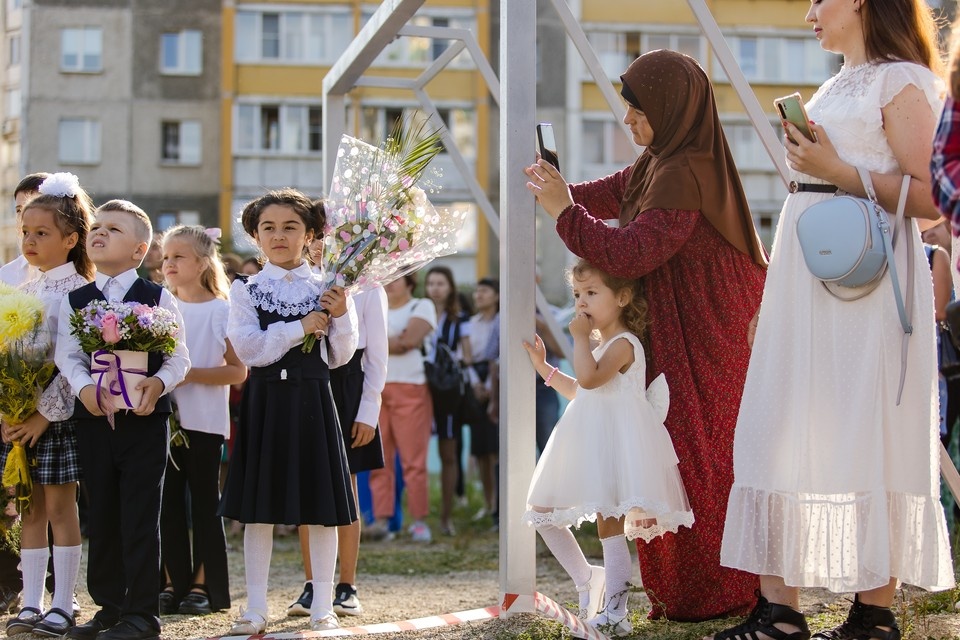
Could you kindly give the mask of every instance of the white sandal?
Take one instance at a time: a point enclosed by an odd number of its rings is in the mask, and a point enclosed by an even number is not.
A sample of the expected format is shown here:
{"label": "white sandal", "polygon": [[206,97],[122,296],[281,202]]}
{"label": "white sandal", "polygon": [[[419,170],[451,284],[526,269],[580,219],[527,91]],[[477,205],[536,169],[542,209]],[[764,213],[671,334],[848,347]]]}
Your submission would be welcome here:
{"label": "white sandal", "polygon": [[605,589],[605,571],[603,567],[590,565],[591,571],[591,576],[587,584],[577,586],[577,592],[589,591],[589,598],[587,608],[579,610],[578,617],[585,621],[596,617],[601,606]]}
{"label": "white sandal", "polygon": [[258,635],[264,633],[266,629],[267,623],[266,617],[255,611],[240,609],[240,616],[236,619],[226,635],[231,636],[245,636]]}

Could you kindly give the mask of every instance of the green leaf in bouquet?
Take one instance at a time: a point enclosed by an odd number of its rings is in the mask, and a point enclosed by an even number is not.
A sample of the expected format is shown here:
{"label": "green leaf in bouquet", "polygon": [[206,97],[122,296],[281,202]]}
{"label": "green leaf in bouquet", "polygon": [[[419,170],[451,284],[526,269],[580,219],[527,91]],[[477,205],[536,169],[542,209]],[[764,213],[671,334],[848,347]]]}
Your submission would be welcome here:
{"label": "green leaf in bouquet", "polygon": [[443,149],[439,130],[427,130],[427,121],[423,120],[415,124],[410,123],[412,119],[403,118],[397,121],[391,134],[384,147],[386,153],[396,159],[399,189],[392,202],[392,208],[399,208],[408,203],[410,199],[408,192],[409,187],[415,185],[431,162]]}

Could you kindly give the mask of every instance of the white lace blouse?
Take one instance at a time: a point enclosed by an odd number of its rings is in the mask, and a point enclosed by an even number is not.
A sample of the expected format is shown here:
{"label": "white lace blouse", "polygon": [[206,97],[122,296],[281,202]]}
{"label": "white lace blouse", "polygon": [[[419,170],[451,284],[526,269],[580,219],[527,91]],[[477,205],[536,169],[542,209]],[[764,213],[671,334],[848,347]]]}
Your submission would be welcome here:
{"label": "white lace blouse", "polygon": [[[291,271],[268,262],[260,273],[253,275],[245,282],[238,280],[233,283],[230,294],[231,302],[227,334],[240,360],[249,367],[263,367],[279,361],[288,351],[303,342],[304,334],[299,318],[318,308],[319,299],[324,290],[321,277],[313,273],[306,261]],[[333,351],[332,358],[328,352],[325,341],[318,341],[322,356],[330,368],[336,368],[350,361],[358,345],[358,323],[354,304],[348,296],[346,314],[338,318],[331,318],[328,336]],[[257,308],[293,319],[271,323],[265,331],[261,328]]]}
{"label": "white lace blouse", "polygon": [[[71,261],[44,272],[38,272],[34,278],[22,283],[19,287],[22,291],[35,295],[43,302],[44,308],[43,328],[41,332],[41,338],[49,343],[48,357],[52,362],[54,355],[54,341],[57,335],[59,320],[59,311],[62,299],[70,292],[89,283],[76,270],[75,266]],[[74,398],[68,382],[64,376],[58,373],[41,395],[38,406],[38,412],[51,422],[62,421],[73,416]]]}

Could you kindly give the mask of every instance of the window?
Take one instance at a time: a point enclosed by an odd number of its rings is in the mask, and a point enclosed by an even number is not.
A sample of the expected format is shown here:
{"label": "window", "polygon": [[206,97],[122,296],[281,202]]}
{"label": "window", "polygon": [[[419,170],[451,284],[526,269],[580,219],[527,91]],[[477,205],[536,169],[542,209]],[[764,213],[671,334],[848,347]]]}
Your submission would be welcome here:
{"label": "window", "polygon": [[[737,166],[744,170],[775,171],[775,167],[752,124],[748,122],[723,122],[723,129],[733,156],[736,160]],[[776,124],[770,123],[777,137],[782,137],[782,128],[778,120]]]}
{"label": "window", "polygon": [[21,40],[19,35],[10,35],[8,42],[8,66],[16,66],[20,64],[21,58]]}
{"label": "window", "polygon": [[[409,126],[411,122],[419,123],[427,116],[417,108],[397,106],[364,106],[361,111],[361,138],[375,144],[386,139],[398,122],[403,121]],[[476,158],[476,140],[477,130],[475,110],[458,107],[437,106],[438,113],[449,131],[457,148],[466,159]],[[429,122],[425,129],[429,131],[435,128]],[[440,154],[446,153],[445,149]]]}
{"label": "window", "polygon": [[101,161],[101,126],[99,120],[88,118],[66,118],[59,121],[58,141],[60,162],[66,164],[95,164]]}
{"label": "window", "polygon": [[[753,82],[818,85],[831,76],[839,67],[839,56],[824,52],[816,41],[806,37],[749,35],[729,36],[727,40],[747,80]],[[714,65],[713,80],[726,81],[726,76],[719,65]]]}
{"label": "window", "polygon": [[[443,53],[450,44],[450,40],[421,37],[402,36],[396,39],[386,47],[376,60],[376,65],[387,66],[425,67]],[[455,16],[432,16],[416,15],[407,24],[424,27],[428,26],[459,28],[476,32],[475,20],[471,15]],[[450,62],[450,68],[473,68],[473,61],[469,54],[464,50]],[[364,13],[364,22],[370,18],[373,13]]]}
{"label": "window", "polygon": [[177,225],[197,225],[201,224],[199,211],[164,211],[156,214],[156,223],[153,228],[157,232],[163,232]]}
{"label": "window", "polygon": [[5,90],[5,118],[18,118],[21,114],[21,92],[19,88],[14,88]]}
{"label": "window", "polygon": [[332,64],[347,47],[354,36],[352,14],[345,8],[323,8],[312,11],[278,11],[260,12],[238,10],[236,17],[235,59],[239,62],[272,62],[276,61],[321,64]]}
{"label": "window", "polygon": [[98,72],[102,70],[102,30],[98,27],[87,27],[83,28],[62,29],[61,46],[61,70],[69,72]]}
{"label": "window", "polygon": [[[704,56],[701,36],[696,34],[625,31],[588,31],[587,37],[595,51],[608,78],[616,81],[630,63],[643,53],[658,49],[669,49],[686,54],[702,62]],[[583,69],[583,78],[590,78],[584,64]]]}
{"label": "window", "polygon": [[165,33],[161,35],[160,69],[162,73],[174,75],[199,75],[202,70],[202,32],[195,30],[186,30],[176,33]]}
{"label": "window", "polygon": [[260,152],[265,151],[291,155],[306,155],[320,153],[322,149],[322,111],[320,107],[300,104],[240,104],[237,108],[236,147],[240,152]]}
{"label": "window", "polygon": [[162,135],[162,142],[161,159],[164,164],[199,165],[201,161],[201,125],[199,121],[170,121],[161,123]]}
{"label": "window", "polygon": [[583,164],[612,165],[624,166],[635,161],[637,156],[636,150],[617,123],[610,117],[602,116],[584,118],[582,122],[580,153]]}

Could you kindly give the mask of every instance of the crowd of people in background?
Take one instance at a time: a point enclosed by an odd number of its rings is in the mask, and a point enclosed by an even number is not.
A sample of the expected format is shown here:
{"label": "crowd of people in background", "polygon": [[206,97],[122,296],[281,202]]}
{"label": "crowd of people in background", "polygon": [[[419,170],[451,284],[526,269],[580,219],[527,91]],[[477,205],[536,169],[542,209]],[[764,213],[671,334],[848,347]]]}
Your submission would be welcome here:
{"label": "crowd of people in background", "polygon": [[[39,173],[25,177],[17,189],[16,200],[23,255],[0,269],[0,279],[43,298],[61,373],[42,400],[40,411],[21,425],[3,425],[3,460],[16,440],[25,440],[36,458],[34,508],[24,515],[21,552],[0,557],[4,606],[18,613],[6,623],[8,636],[26,632],[88,640],[102,634],[115,640],[150,640],[158,635],[163,614],[203,615],[231,607],[224,518],[235,535],[242,532],[248,603],[229,633],[255,634],[265,630],[267,581],[273,533],[299,529],[306,582],[287,614],[309,616],[314,629],[336,628],[340,615],[358,615],[364,612],[355,583],[360,540],[392,539],[405,528],[413,542],[431,542],[427,457],[432,435],[437,434],[445,478],[440,534],[454,536],[453,495],[465,496],[472,465],[484,506],[478,516],[497,526],[496,480],[497,416],[489,408],[492,363],[498,356],[498,282],[486,278],[475,287],[476,315],[467,292],[457,289],[451,269],[435,265],[422,282],[412,273],[385,286],[347,296],[340,288],[320,289],[316,252],[322,248],[324,204],[291,189],[272,192],[251,202],[243,212],[245,227],[262,252],[246,259],[219,250],[219,230],[184,225],[153,234],[148,216],[132,203],[114,200],[97,209],[81,187],[52,194],[50,184],[75,176]],[[133,299],[175,309],[181,332],[174,357],[152,362],[149,371],[158,382],[142,412],[116,414],[108,426],[97,385],[91,385],[90,361],[69,331],[71,311],[100,296],[108,301]],[[427,385],[424,363],[432,361],[438,341],[450,343],[463,367],[463,387],[445,399]],[[80,562],[81,526],[90,539],[89,592],[100,610],[83,624],[74,590]],[[292,373],[321,385],[313,393],[294,386],[282,399],[274,383]],[[370,486],[372,520],[361,528],[358,476]],[[163,439],[129,439],[141,421]],[[466,424],[478,461],[468,465],[463,458]],[[320,339],[312,357],[298,346],[311,331]],[[483,340],[470,349],[471,326]],[[438,295],[435,274],[442,274],[445,287]],[[44,605],[44,580],[54,600]],[[303,453],[297,466],[289,456],[294,449]],[[331,581],[339,553],[340,580]],[[331,315],[313,309],[318,298]],[[151,532],[151,512],[160,526]],[[413,521],[403,527],[404,509]],[[343,481],[329,487],[330,475]],[[329,383],[332,397],[320,391]]]}

